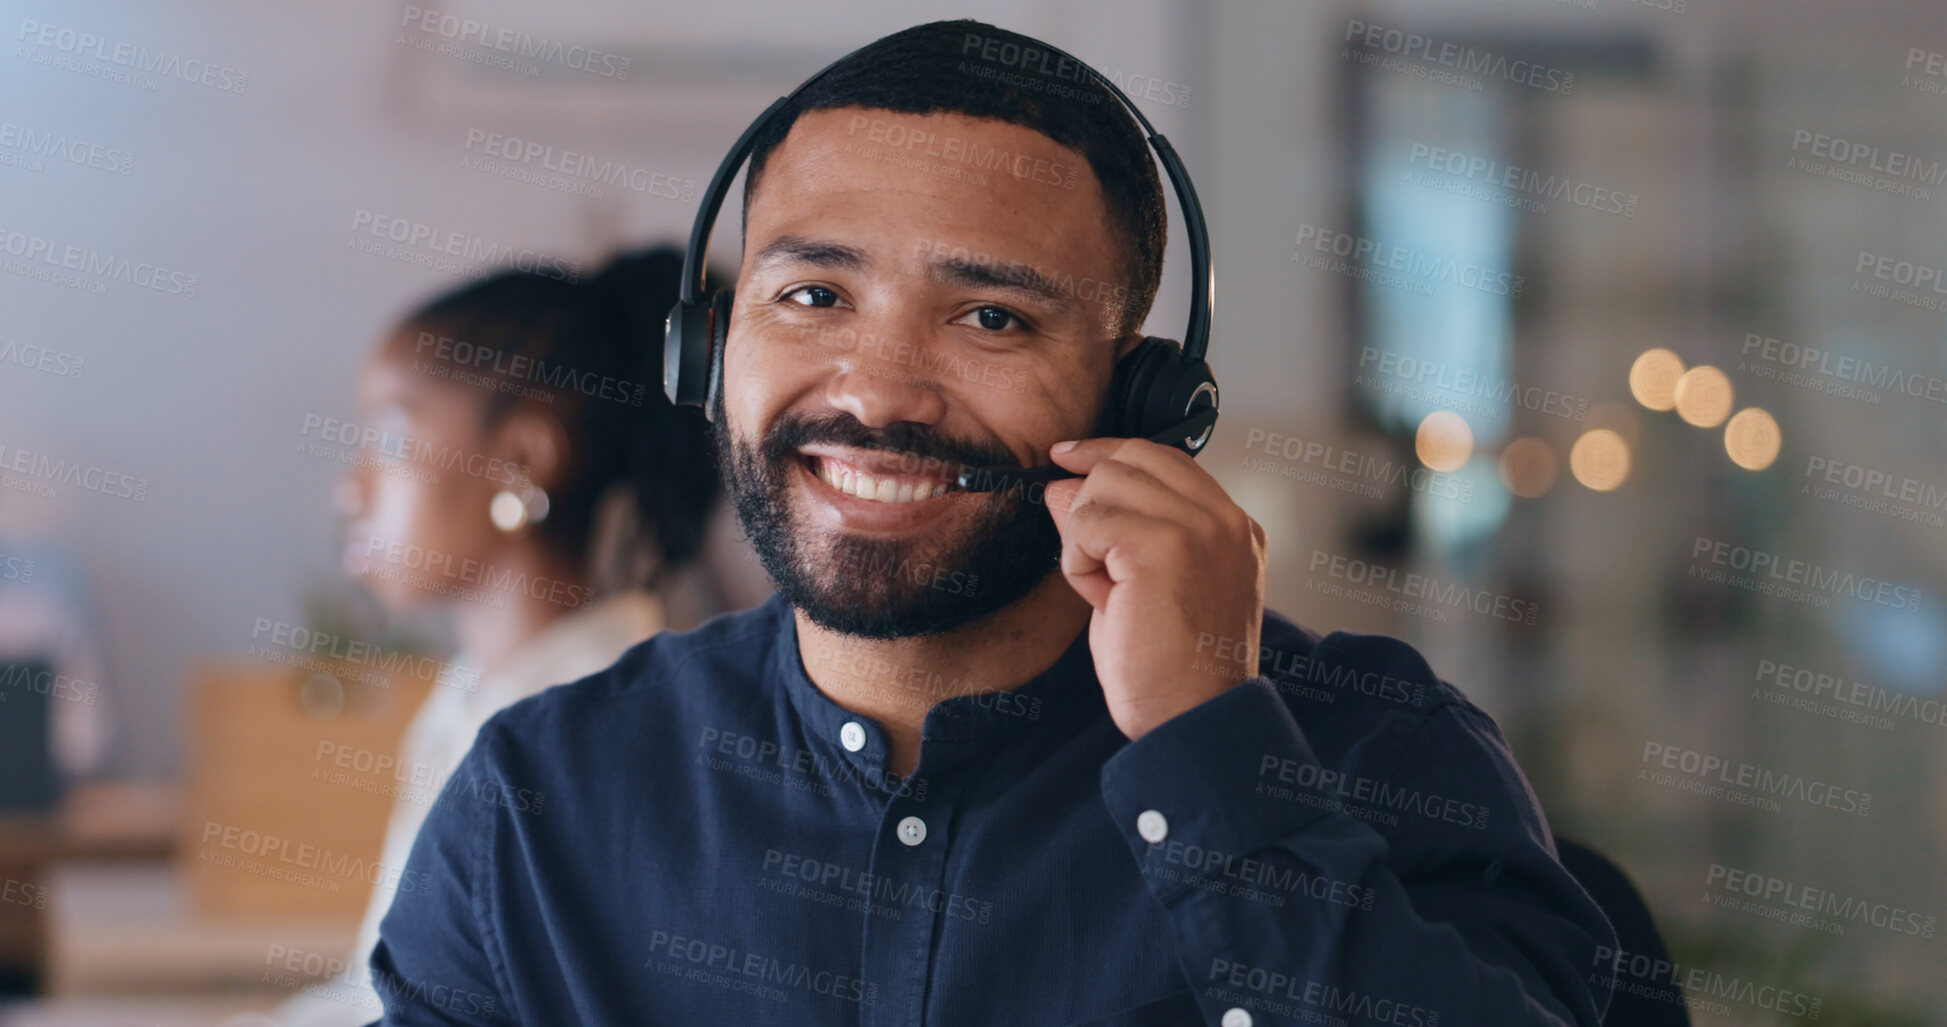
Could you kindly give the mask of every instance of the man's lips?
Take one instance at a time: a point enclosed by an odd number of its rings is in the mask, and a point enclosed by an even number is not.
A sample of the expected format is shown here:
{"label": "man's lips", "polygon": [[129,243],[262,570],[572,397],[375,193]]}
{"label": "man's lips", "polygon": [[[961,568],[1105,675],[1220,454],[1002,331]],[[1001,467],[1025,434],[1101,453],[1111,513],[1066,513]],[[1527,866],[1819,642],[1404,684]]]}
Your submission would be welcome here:
{"label": "man's lips", "polygon": [[954,482],[960,465],[933,458],[904,457],[880,451],[859,451],[822,447],[808,447],[800,452],[807,470],[837,491],[864,501],[891,504],[910,503],[938,497],[956,489]]}

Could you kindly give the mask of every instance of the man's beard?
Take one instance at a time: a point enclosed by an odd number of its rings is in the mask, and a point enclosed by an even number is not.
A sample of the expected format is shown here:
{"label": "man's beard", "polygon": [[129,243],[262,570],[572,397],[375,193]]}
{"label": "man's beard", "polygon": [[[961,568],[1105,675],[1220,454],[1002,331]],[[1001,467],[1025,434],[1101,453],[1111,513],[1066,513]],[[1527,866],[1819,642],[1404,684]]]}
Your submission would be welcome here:
{"label": "man's beard", "polygon": [[800,446],[824,443],[926,458],[925,466],[956,472],[959,464],[1015,466],[1018,462],[1004,447],[951,440],[916,422],[896,422],[876,431],[839,411],[823,417],[781,415],[757,445],[746,442],[730,433],[719,404],[712,439],[720,472],[745,532],[780,594],[822,628],[853,636],[886,639],[943,633],[980,619],[1026,596],[1057,567],[1061,539],[1036,490],[1031,502],[1023,490],[987,494],[985,506],[958,540],[899,540],[843,534],[812,534],[796,520],[789,504],[793,466],[801,461]]}

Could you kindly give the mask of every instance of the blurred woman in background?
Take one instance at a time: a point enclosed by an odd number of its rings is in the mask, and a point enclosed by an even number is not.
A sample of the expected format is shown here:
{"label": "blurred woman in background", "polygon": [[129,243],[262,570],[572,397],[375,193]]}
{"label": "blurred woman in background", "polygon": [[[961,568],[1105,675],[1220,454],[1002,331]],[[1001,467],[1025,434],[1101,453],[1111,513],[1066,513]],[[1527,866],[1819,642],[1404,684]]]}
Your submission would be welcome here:
{"label": "blurred woman in background", "polygon": [[[725,605],[704,580],[679,573],[700,554],[719,489],[702,416],[668,404],[660,382],[662,320],[676,300],[683,259],[679,249],[662,247],[619,257],[581,285],[534,273],[504,272],[438,297],[403,320],[366,362],[359,381],[360,420],[383,431],[380,466],[354,467],[341,482],[340,506],[348,521],[342,564],[396,614],[435,605],[449,615],[460,651],[401,739],[400,765],[446,780],[492,713],[531,694],[605,668],[628,648],[664,628],[692,626]],[[367,961],[394,890],[381,886],[371,898],[344,978],[307,991],[279,1008],[276,1022],[307,1027],[369,1023],[380,1009],[368,982]],[[400,797],[391,811],[380,864],[401,869],[429,805]]]}

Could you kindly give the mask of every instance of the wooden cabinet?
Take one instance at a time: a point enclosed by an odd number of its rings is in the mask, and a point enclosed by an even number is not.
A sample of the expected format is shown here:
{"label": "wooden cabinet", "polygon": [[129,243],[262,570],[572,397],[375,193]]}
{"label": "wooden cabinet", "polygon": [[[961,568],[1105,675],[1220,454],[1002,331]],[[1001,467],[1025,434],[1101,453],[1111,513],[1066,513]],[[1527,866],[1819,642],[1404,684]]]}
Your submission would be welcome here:
{"label": "wooden cabinet", "polygon": [[326,664],[308,669],[247,662],[205,666],[189,682],[187,769],[178,858],[197,914],[236,916],[295,916],[362,912],[374,887],[397,887],[403,868],[379,865],[381,844],[394,796],[430,803],[437,794],[439,782],[414,781],[413,768],[399,765],[399,739],[432,685],[432,676],[381,675],[364,666]]}

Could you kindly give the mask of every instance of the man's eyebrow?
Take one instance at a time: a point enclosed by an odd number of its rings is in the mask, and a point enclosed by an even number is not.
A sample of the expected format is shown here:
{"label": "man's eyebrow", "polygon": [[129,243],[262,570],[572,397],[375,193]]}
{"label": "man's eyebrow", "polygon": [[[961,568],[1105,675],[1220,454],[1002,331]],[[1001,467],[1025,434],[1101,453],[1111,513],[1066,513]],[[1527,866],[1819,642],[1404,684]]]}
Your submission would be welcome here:
{"label": "man's eyebrow", "polygon": [[754,271],[761,271],[774,264],[803,263],[826,269],[864,271],[870,262],[861,250],[841,243],[788,235],[777,238],[758,251],[752,258],[751,266]]}
{"label": "man's eyebrow", "polygon": [[1071,305],[1069,295],[1054,279],[1028,264],[1017,262],[1002,264],[979,262],[943,257],[934,260],[929,267],[929,276],[949,284],[978,288],[995,288],[1022,293],[1060,311],[1066,311]]}

